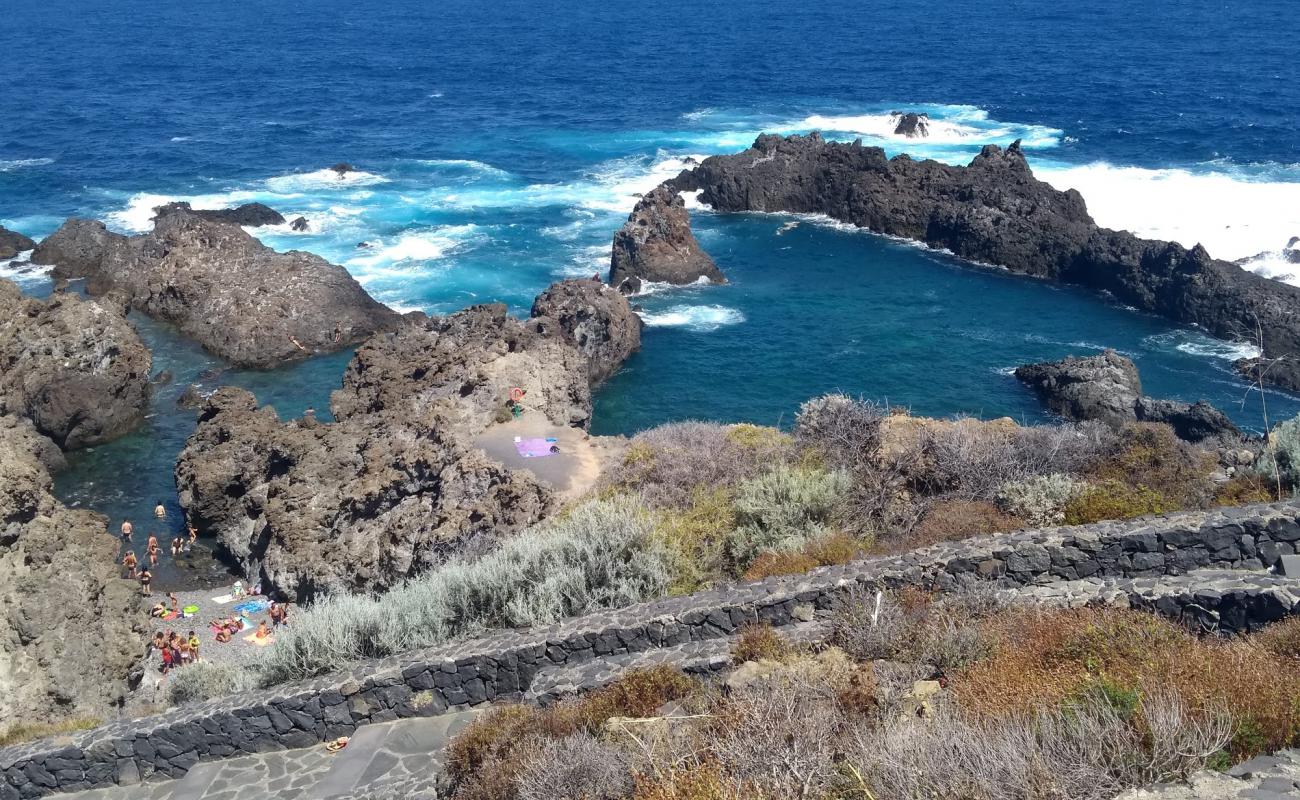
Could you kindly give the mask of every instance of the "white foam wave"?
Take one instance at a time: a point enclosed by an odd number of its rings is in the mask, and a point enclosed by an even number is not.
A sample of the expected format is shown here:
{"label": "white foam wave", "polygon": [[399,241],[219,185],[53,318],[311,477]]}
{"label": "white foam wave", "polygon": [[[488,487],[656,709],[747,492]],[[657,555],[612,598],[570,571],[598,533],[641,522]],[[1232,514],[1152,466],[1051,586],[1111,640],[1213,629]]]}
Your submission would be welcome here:
{"label": "white foam wave", "polygon": [[169,139],[170,142],[177,143],[187,141],[192,138],[189,136],[174,136]]}
{"label": "white foam wave", "polygon": [[745,316],[738,310],[718,305],[675,305],[658,312],[641,312],[642,319],[648,327],[683,327],[693,331],[708,332],[723,326],[745,322]]}
{"label": "white foam wave", "polygon": [[477,160],[467,159],[420,159],[416,161],[424,166],[443,167],[457,167],[494,175],[508,175],[507,171]]}
{"label": "white foam wave", "polygon": [[893,133],[901,117],[895,112],[852,114],[813,114],[798,120],[789,121],[766,128],[772,132],[791,133],[818,130],[829,138],[844,139],[859,137],[894,143],[907,142],[910,149],[938,146],[975,146],[992,143],[1005,144],[1020,138],[1024,148],[1051,148],[1060,143],[1064,131],[1046,126],[1008,123],[989,120],[987,112],[971,106],[923,106],[915,109],[927,115],[928,136],[912,138]]}
{"label": "white foam wave", "polygon": [[262,195],[252,191],[233,191],[228,193],[191,195],[168,195],[149,193],[138,193],[130,197],[125,208],[106,214],[106,221],[112,226],[132,233],[152,231],[155,208],[171,202],[183,201],[190,202],[194,209],[220,209],[232,207],[261,199]]}
{"label": "white foam wave", "polygon": [[11,259],[5,260],[0,260],[0,278],[6,278],[20,284],[45,279],[53,268],[52,266],[33,265],[29,261],[32,251],[21,252]]}
{"label": "white foam wave", "polygon": [[695,281],[688,284],[675,284],[667,282],[643,281],[638,290],[633,296],[638,297],[645,297],[677,291],[679,292],[693,287],[713,285],[711,281],[705,276],[701,276]]}
{"label": "white foam wave", "polygon": [[54,159],[50,158],[31,158],[33,159],[0,160],[0,172],[8,172],[31,167],[48,165],[54,163]]}
{"label": "white foam wave", "polygon": [[264,183],[268,190],[281,193],[289,193],[331,188],[371,185],[389,182],[388,179],[380,175],[357,170],[345,172],[341,174],[331,169],[322,169],[313,172],[280,176],[267,179]]}
{"label": "white foam wave", "polygon": [[[1188,247],[1201,243],[1215,258],[1231,260],[1246,258],[1282,247],[1291,237],[1300,234],[1300,183],[1259,180],[1222,171],[1197,172],[1181,169],[1148,169],[1096,163],[1082,166],[1034,165],[1035,173],[1059,189],[1076,189],[1082,194],[1095,221],[1105,227],[1128,230],[1141,237],[1176,241]],[[1261,272],[1272,271],[1274,276],[1300,286],[1300,264],[1284,270],[1266,258],[1257,265]]]}
{"label": "white foam wave", "polygon": [[1234,362],[1241,359],[1256,358],[1261,355],[1260,349],[1252,344],[1244,342],[1235,342],[1206,339],[1184,342],[1176,345],[1176,349],[1182,352],[1198,356],[1217,358]]}
{"label": "white foam wave", "polygon": [[456,226],[445,226],[428,230],[410,231],[402,233],[392,240],[379,239],[372,242],[372,247],[367,249],[364,255],[355,256],[347,261],[346,266],[362,270],[362,274],[373,275],[381,271],[383,267],[414,262],[426,262],[439,260],[481,238],[478,225],[469,224]]}

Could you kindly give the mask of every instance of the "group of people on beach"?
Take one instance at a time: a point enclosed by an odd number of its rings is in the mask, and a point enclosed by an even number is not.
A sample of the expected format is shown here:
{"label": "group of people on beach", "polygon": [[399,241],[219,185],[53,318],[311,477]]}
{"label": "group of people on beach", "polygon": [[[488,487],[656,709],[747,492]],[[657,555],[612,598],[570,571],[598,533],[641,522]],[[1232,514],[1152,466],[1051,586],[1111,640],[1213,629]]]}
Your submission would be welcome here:
{"label": "group of people on beach", "polygon": [[[133,543],[134,525],[127,519],[123,519],[119,528],[120,536],[125,550],[121,563],[125,578],[136,580],[140,583],[142,595],[151,596],[152,570],[157,567],[161,551],[161,546],[157,533],[150,534],[146,540],[144,557],[148,564],[141,564],[141,558],[136,554]],[[190,523],[187,527],[187,535],[176,535],[169,544],[173,558],[189,551],[197,540],[198,532]],[[167,517],[166,506],[159,500],[154,510],[155,520],[165,521]]]}
{"label": "group of people on beach", "polygon": [[200,641],[195,631],[191,629],[186,636],[173,631],[156,631],[150,647],[161,656],[160,673],[165,676],[173,669],[200,661]]}

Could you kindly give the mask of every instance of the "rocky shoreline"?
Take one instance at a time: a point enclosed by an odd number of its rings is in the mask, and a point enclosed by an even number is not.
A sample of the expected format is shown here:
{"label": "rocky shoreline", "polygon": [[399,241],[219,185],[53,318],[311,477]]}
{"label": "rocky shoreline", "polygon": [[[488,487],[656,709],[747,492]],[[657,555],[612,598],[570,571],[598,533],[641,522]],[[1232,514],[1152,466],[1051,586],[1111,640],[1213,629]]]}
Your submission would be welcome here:
{"label": "rocky shoreline", "polygon": [[814,133],[804,136],[761,135],[745,152],[708,158],[660,187],[674,193],[699,192],[699,201],[722,213],[753,211],[820,214],[880,233],[915,240],[975,262],[1006,268],[1011,272],[1076,285],[1110,294],[1115,300],[1181,323],[1198,325],[1217,337],[1262,345],[1264,363],[1239,363],[1246,375],[1294,391],[1300,386],[1300,289],[1256,275],[1231,262],[1213,259],[1202,246],[1192,248],[1099,227],[1089,215],[1083,197],[1075,190],[1061,192],[1034,177],[1017,142],[1004,149],[989,144],[965,168],[901,155],[889,159],[881,148],[828,141]]}

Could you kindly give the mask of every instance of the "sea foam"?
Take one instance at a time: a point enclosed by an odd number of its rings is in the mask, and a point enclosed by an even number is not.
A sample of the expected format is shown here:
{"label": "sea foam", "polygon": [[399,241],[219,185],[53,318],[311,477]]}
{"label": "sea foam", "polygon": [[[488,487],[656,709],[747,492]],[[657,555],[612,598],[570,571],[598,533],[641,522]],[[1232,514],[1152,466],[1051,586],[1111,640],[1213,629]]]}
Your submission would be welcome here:
{"label": "sea foam", "polygon": [[657,312],[641,312],[642,318],[647,327],[683,327],[693,331],[704,332],[714,330],[722,326],[738,324],[745,321],[744,315],[738,310],[718,305],[675,305]]}

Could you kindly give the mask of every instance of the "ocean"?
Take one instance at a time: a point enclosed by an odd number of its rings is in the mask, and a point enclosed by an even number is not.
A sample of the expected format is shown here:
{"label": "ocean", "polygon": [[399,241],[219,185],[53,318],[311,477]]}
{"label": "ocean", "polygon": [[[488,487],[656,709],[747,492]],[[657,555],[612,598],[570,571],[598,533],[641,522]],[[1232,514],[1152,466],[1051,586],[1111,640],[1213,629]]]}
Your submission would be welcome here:
{"label": "ocean", "polygon": [[[985,144],[1020,140],[1038,177],[1082,192],[1099,224],[1195,245],[1281,280],[1300,283],[1300,269],[1278,256],[1290,237],[1300,235],[1300,17],[1285,0],[1050,3],[1012,0],[993,6],[972,0],[642,2],[626,4],[390,0],[378,7],[328,0],[304,4],[7,1],[0,86],[0,224],[40,238],[72,215],[97,217],[123,233],[147,230],[152,207],[173,199],[211,208],[258,200],[311,222],[308,232],[259,228],[255,234],[274,248],[310,250],[347,267],[378,299],[398,309],[443,313],[497,300],[525,315],[534,295],[555,279],[607,272],[610,240],[640,194],[702,156],[744,149],[759,132],[821,132],[917,156],[964,164]],[[1150,395],[1214,402],[1249,430],[1263,429],[1260,398],[1233,374],[1231,361],[1252,351],[1117,305],[1107,298],[971,266],[946,255],[818,219],[693,210],[697,236],[733,282],[721,287],[662,288],[639,299],[647,326],[643,351],[596,395],[595,432],[628,433],[680,418],[789,424],[803,399],[830,390],[862,395],[928,415],[969,414],[1047,420],[1038,402],[1009,374],[1017,364],[1114,347],[1136,361]],[[159,390],[147,425],[131,437],[72,455],[56,486],[66,501],[119,517],[143,518],[157,499],[175,507],[171,467],[194,419],[173,406],[180,389],[220,363],[162,325],[133,316],[155,351],[155,368],[174,371],[177,383]],[[219,380],[248,387],[286,416],[326,407],[349,355],[342,353],[271,372],[227,371]],[[928,112],[932,136],[910,141],[892,135],[891,113]],[[1270,391],[1266,399],[1274,419],[1300,414],[1300,399]],[[48,278],[0,266],[34,295],[48,292]],[[358,169],[341,180],[327,168],[340,161]]]}

